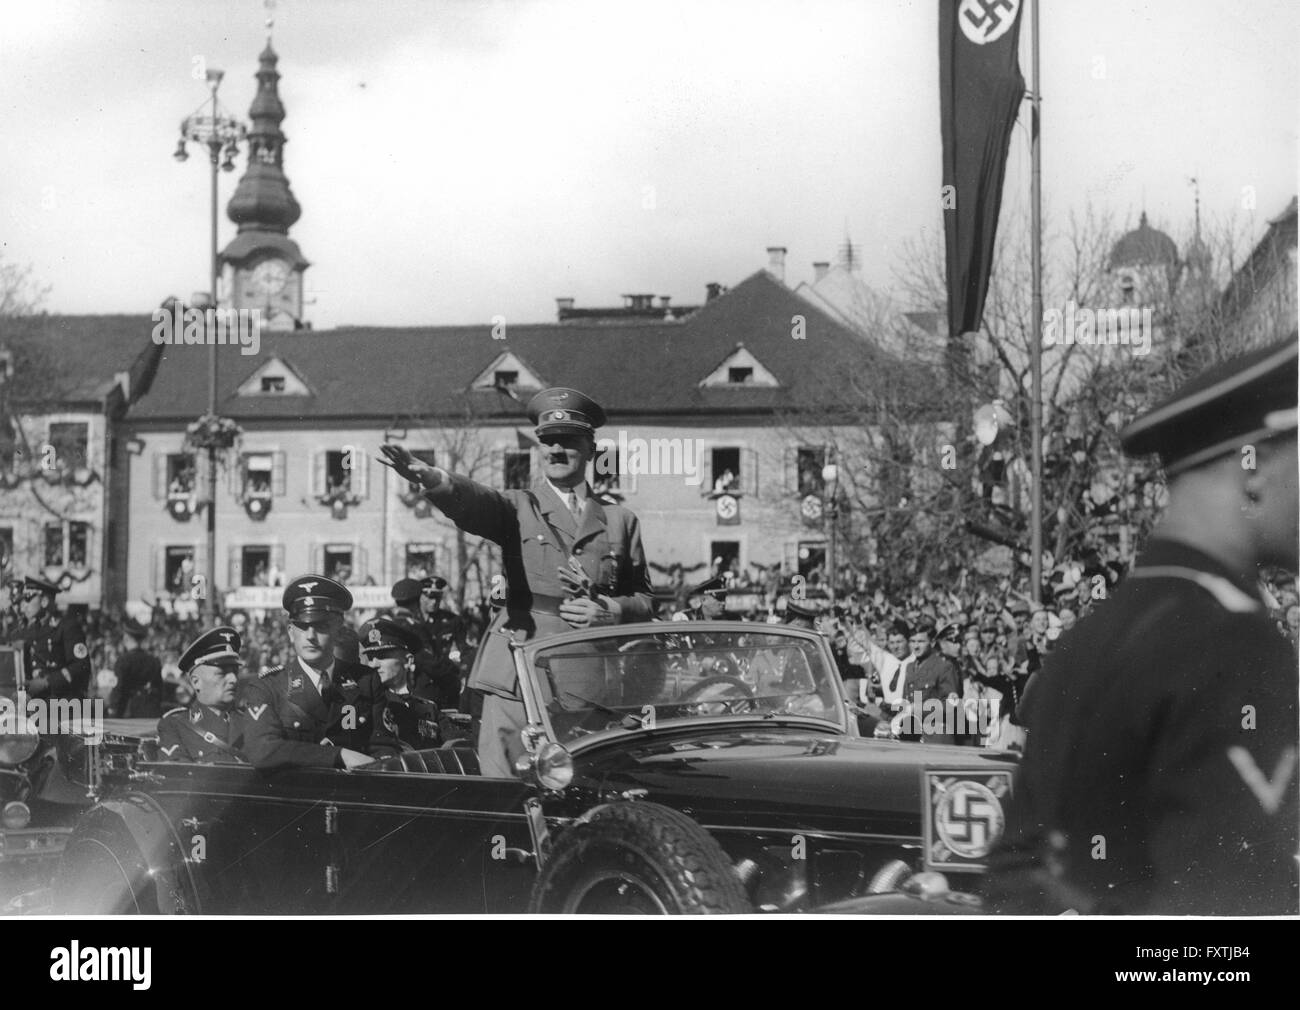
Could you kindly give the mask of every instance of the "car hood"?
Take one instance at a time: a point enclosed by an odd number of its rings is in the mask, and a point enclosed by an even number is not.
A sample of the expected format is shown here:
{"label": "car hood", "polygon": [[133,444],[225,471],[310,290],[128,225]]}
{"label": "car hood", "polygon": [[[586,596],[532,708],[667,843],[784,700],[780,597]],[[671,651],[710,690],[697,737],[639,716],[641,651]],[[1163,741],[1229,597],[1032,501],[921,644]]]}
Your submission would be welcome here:
{"label": "car hood", "polygon": [[985,771],[1014,768],[1015,760],[1006,754],[971,748],[858,738],[796,727],[727,728],[664,730],[607,740],[575,754],[576,773],[603,794],[617,794],[633,789],[646,791],[642,798],[684,811],[708,828],[824,832],[918,838],[922,835],[923,774],[924,770]]}

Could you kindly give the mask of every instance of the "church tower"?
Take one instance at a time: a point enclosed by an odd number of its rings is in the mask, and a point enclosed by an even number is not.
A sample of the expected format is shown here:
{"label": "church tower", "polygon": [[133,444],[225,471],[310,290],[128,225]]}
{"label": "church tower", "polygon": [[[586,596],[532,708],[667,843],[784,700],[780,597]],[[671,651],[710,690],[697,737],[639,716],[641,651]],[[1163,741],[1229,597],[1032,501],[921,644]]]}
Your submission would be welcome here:
{"label": "church tower", "polygon": [[226,214],[239,227],[236,237],[220,254],[226,305],[238,309],[261,309],[266,328],[283,330],[303,328],[303,272],[310,265],[287,232],[302,214],[283,170],[283,150],[286,139],[280,127],[286,114],[278,93],[277,57],[269,38],[259,58],[258,89],[249,111],[251,125],[248,134],[248,167],[229,202]]}

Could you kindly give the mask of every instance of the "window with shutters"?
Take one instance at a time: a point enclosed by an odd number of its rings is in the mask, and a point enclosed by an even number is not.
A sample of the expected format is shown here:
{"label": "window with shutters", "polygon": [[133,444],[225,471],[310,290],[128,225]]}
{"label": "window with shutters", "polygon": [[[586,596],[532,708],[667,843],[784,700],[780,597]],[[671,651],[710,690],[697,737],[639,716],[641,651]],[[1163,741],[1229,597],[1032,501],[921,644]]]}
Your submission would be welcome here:
{"label": "window with shutters", "polygon": [[437,571],[436,557],[437,553],[437,545],[432,543],[412,543],[406,545],[404,559],[404,578],[421,579],[435,575]]}
{"label": "window with shutters", "polygon": [[188,453],[172,453],[165,456],[165,481],[168,500],[188,497],[194,494],[196,489],[196,471],[194,454]]}
{"label": "window with shutters", "polygon": [[797,549],[797,572],[811,583],[819,583],[825,577],[826,545],[824,541],[799,541]]}
{"label": "window with shutters", "polygon": [[797,451],[797,490],[800,496],[824,494],[825,484],[822,473],[826,462],[826,447],[800,447]]}
{"label": "window with shutters", "polygon": [[246,497],[261,498],[270,498],[274,492],[273,481],[275,473],[275,454],[270,452],[245,453],[242,458],[242,495]]}
{"label": "window with shutters", "polygon": [[717,447],[710,450],[711,460],[711,472],[713,476],[713,492],[718,493],[733,493],[741,490],[741,450],[737,447]]}
{"label": "window with shutters", "polygon": [[333,494],[339,492],[351,492],[353,472],[347,452],[342,450],[331,450],[326,453],[326,494]]}
{"label": "window with shutters", "polygon": [[714,571],[721,574],[730,572],[738,576],[740,572],[740,563],[741,546],[739,541],[731,540],[715,540],[710,542],[710,563]]}
{"label": "window with shutters", "polygon": [[270,584],[270,572],[272,564],[272,547],[264,545],[251,545],[240,548],[239,578],[241,586],[266,586]]}
{"label": "window with shutters", "polygon": [[50,424],[48,445],[54,449],[56,466],[67,469],[73,469],[88,466],[89,425],[81,422],[56,422]]}
{"label": "window with shutters", "polygon": [[503,487],[508,490],[523,490],[529,488],[531,484],[531,463],[532,455],[530,450],[505,450],[503,463],[504,477]]}
{"label": "window with shutters", "polygon": [[75,570],[85,570],[90,568],[91,542],[90,526],[87,522],[68,521],[46,523],[43,532],[43,567],[64,567]]}
{"label": "window with shutters", "polygon": [[193,577],[195,572],[194,549],[192,545],[176,545],[164,547],[164,568],[163,573],[164,587],[173,595],[188,595],[193,584]]}
{"label": "window with shutters", "polygon": [[324,573],[327,577],[344,584],[353,581],[355,573],[354,568],[354,546],[350,544],[326,544],[323,550],[323,561]]}

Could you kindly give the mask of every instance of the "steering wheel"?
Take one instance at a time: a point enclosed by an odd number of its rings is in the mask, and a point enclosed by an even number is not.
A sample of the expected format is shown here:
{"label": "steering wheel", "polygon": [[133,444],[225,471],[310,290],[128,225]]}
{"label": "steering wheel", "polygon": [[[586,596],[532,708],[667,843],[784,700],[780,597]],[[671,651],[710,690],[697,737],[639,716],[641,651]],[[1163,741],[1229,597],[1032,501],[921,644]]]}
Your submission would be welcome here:
{"label": "steering wheel", "polygon": [[[727,675],[713,675],[703,679],[682,693],[678,701],[683,704],[695,704],[700,715],[732,713],[739,711],[733,706],[739,702],[745,702],[748,708],[756,707],[756,698],[750,687],[742,680],[736,677]],[[705,709],[705,705],[721,706],[712,710]],[[708,693],[709,697],[699,697]]]}

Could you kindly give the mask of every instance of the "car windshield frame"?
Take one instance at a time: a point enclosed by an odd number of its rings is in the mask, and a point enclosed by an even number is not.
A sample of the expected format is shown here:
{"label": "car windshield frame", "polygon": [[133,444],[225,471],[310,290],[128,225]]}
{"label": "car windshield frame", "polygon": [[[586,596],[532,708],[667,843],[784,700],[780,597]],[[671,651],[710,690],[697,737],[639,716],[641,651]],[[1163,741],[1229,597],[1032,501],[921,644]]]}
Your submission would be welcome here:
{"label": "car windshield frame", "polygon": [[[607,739],[669,728],[692,726],[716,728],[728,726],[788,724],[830,729],[839,735],[856,736],[855,724],[852,720],[832,652],[825,637],[814,631],[784,625],[719,620],[682,622],[642,622],[577,630],[516,643],[516,666],[529,723],[543,730],[548,740],[575,751]],[[548,699],[550,691],[542,686],[543,677],[538,668],[539,653],[612,639],[630,642],[640,639],[673,635],[706,635],[710,634],[759,635],[787,638],[802,649],[811,646],[831,680],[833,712],[829,715],[773,711],[754,711],[715,715],[671,716],[656,719],[653,727],[632,725],[627,727],[595,730],[578,737],[558,733],[552,721]]]}

